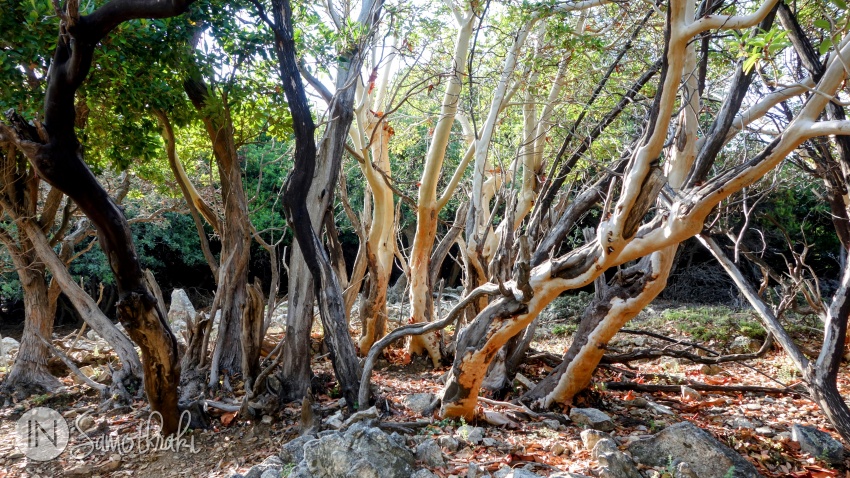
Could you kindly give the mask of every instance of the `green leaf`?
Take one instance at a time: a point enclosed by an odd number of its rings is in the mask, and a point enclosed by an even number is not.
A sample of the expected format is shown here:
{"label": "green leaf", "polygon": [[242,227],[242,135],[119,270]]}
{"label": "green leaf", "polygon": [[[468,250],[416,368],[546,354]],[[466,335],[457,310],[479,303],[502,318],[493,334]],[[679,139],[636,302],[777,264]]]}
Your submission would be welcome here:
{"label": "green leaf", "polygon": [[820,45],[819,48],[819,52],[822,56],[823,55],[832,47],[832,43],[831,39],[826,38]]}
{"label": "green leaf", "polygon": [[831,29],[831,25],[830,24],[827,20],[823,19],[819,19],[814,22],[814,25],[819,28],[826,30],[830,30]]}
{"label": "green leaf", "polygon": [[847,5],[845,1],[843,0],[831,0],[831,2],[841,9],[847,9]]}

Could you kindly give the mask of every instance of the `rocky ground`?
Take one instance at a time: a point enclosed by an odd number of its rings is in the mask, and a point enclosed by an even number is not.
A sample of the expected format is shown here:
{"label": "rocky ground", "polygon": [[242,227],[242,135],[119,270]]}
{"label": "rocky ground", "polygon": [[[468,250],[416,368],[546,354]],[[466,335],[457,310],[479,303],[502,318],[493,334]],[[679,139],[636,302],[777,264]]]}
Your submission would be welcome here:
{"label": "rocky ground", "polygon": [[[794,384],[798,379],[782,353],[775,349],[757,360],[706,367],[680,359],[662,358],[599,369],[594,387],[570,410],[540,414],[506,403],[548,372],[547,354],[561,354],[570,341],[571,323],[565,318],[573,304],[562,303],[545,314],[533,356],[506,397],[481,403],[482,421],[475,423],[438,419],[434,414],[434,400],[441,388],[440,379],[447,369],[433,370],[419,363],[406,364],[407,358],[398,349],[391,349],[372,377],[381,398],[374,408],[347,418],[335,391],[328,358],[317,359],[317,370],[324,383],[324,393],[317,395],[314,407],[323,424],[306,435],[300,435],[301,404],[289,404],[275,414],[249,419],[211,407],[214,417],[212,429],[189,431],[185,437],[194,441],[194,449],[149,451],[109,449],[95,451],[84,459],[76,459],[67,451],[49,463],[30,461],[15,448],[14,424],[24,411],[36,406],[50,406],[105,445],[128,437],[136,439],[150,414],[143,402],[102,410],[96,393],[68,374],[63,393],[8,402],[0,411],[0,476],[45,477],[51,476],[152,477],[192,476],[269,478],[282,476],[299,477],[533,477],[537,476],[660,477],[850,477],[843,447],[817,407]],[[758,347],[758,339],[738,334],[752,325],[747,312],[673,307],[669,304],[656,304],[629,326],[684,340],[697,339],[709,349],[725,353],[740,346],[749,351]],[[763,392],[700,392],[687,387],[664,393],[616,390],[603,384],[624,381],[653,384],[687,382],[720,385],[755,385],[784,390]],[[106,344],[82,335],[70,355],[93,377],[108,376],[104,371],[112,359]],[[637,334],[619,334],[611,346],[612,354],[670,346],[670,342]],[[815,349],[817,337],[802,332],[813,328],[801,322],[798,337]],[[77,334],[71,333],[54,341],[67,351]],[[71,447],[88,443],[72,427]],[[236,402],[240,395],[211,397],[219,403]],[[14,356],[13,342],[6,340],[7,359]],[[847,370],[842,373],[842,390],[847,390]],[[318,333],[315,348],[321,357]]]}

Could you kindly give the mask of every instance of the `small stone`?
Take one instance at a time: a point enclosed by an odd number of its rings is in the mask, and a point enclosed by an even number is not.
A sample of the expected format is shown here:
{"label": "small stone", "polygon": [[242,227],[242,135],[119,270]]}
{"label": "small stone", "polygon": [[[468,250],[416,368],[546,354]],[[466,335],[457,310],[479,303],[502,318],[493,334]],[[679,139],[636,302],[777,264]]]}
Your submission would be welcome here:
{"label": "small stone", "polygon": [[86,415],[76,419],[75,423],[78,429],[83,431],[87,431],[91,429],[96,425],[94,420],[90,415]]}
{"label": "small stone", "polygon": [[335,414],[329,417],[325,421],[325,425],[330,428],[337,429],[341,428],[344,422],[344,417],[342,411],[337,411]]}
{"label": "small stone", "polygon": [[445,466],[445,462],[438,444],[432,439],[427,439],[416,447],[415,452],[416,459],[421,461],[426,465],[430,467],[440,467]]}
{"label": "small stone", "polygon": [[503,443],[493,438],[487,437],[486,437],[482,440],[481,444],[486,447],[498,447],[503,444]]}
{"label": "small stone", "polygon": [[24,457],[24,454],[16,451],[6,457],[10,460],[17,460]]}
{"label": "small stone", "polygon": [[562,428],[562,426],[558,420],[552,419],[544,419],[541,423],[547,427],[545,428],[548,428],[554,430],[558,430]]}
{"label": "small stone", "polygon": [[347,429],[356,423],[366,421],[374,420],[379,417],[379,413],[376,407],[374,406],[366,410],[359,411],[353,414],[344,422],[340,428],[342,430]]}
{"label": "small stone", "polygon": [[631,405],[638,408],[645,408],[648,406],[648,402],[645,398],[641,397],[637,397],[632,400],[628,403]]}
{"label": "small stone", "polygon": [[814,427],[797,424],[794,424],[791,431],[792,435],[792,440],[800,443],[800,447],[802,451],[816,458],[831,464],[838,464],[843,462],[844,452],[842,444],[833,438],[829,434]]}
{"label": "small stone", "polygon": [[472,427],[468,425],[464,425],[457,429],[456,436],[460,437],[463,440],[474,445],[478,445],[483,441],[484,437],[484,429],[480,427]]}
{"label": "small stone", "polygon": [[411,474],[411,478],[439,478],[439,476],[429,470],[425,469],[421,469],[417,471],[412,475]]}
{"label": "small stone", "polygon": [[762,424],[741,416],[737,416],[732,418],[726,423],[731,427],[735,429],[746,429],[753,430]]}
{"label": "small stone", "polygon": [[611,431],[615,428],[613,422],[609,416],[600,410],[593,408],[572,408],[570,412],[570,419],[575,423],[581,426],[585,426],[591,428],[602,431]]}
{"label": "small stone", "polygon": [[681,395],[684,401],[698,401],[702,399],[701,394],[694,389],[683,385],[681,388]]}
{"label": "small stone", "polygon": [[729,347],[729,354],[745,354],[754,352],[758,350],[760,346],[756,341],[748,337],[744,336],[736,336],[733,340]]}
{"label": "small stone", "polygon": [[700,368],[700,372],[705,375],[710,376],[721,374],[723,370],[719,365],[709,364],[703,364]]}
{"label": "small stone", "polygon": [[402,400],[402,405],[409,410],[423,417],[427,411],[435,404],[436,396],[432,393],[416,393],[405,396]]}
{"label": "small stone", "polygon": [[466,478],[490,478],[491,475],[483,468],[475,463],[470,463],[467,470]]}
{"label": "small stone", "polygon": [[642,478],[633,460],[618,449],[615,442],[611,439],[602,439],[597,442],[592,451],[593,458],[597,460],[602,468],[600,471],[600,477],[605,478]]}
{"label": "small stone", "polygon": [[562,445],[563,444],[557,443],[552,446],[551,451],[555,456],[559,456],[565,453],[568,450]]}
{"label": "small stone", "polygon": [[261,419],[261,422],[264,424],[271,424],[273,420],[271,416],[267,415],[263,415]]}
{"label": "small stone", "polygon": [[758,435],[768,437],[772,437],[777,433],[772,428],[765,426],[761,426],[763,427],[758,427],[754,430]]}
{"label": "small stone", "polygon": [[757,411],[762,410],[762,406],[760,404],[754,403],[744,404],[744,408],[747,410],[753,411]]}
{"label": "small stone", "polygon": [[603,439],[610,439],[611,437],[609,434],[595,430],[591,429],[587,429],[582,431],[580,435],[582,442],[587,450],[592,450],[596,446],[597,442]]}
{"label": "small stone", "polygon": [[647,401],[647,407],[654,413],[660,415],[667,415],[671,416],[675,415],[672,409],[664,405],[662,405],[652,401]]}
{"label": "small stone", "polygon": [[438,438],[438,444],[442,447],[451,452],[457,451],[459,449],[460,445],[459,441],[455,437],[446,435],[447,436],[442,436]]}

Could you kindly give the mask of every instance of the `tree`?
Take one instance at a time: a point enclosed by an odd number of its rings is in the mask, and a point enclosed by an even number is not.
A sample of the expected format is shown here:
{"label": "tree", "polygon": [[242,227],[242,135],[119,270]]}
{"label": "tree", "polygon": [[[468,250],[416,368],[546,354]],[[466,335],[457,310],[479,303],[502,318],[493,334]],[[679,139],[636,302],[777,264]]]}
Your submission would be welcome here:
{"label": "tree", "polygon": [[84,162],[82,149],[75,130],[75,94],[89,74],[96,45],[121,23],[138,18],[167,18],[183,13],[192,1],[156,2],[129,2],[125,0],[113,0],[85,15],[81,15],[79,2],[69,1],[64,9],[55,8],[60,21],[60,33],[53,57],[45,95],[43,122],[31,124],[18,115],[9,115],[10,126],[3,126],[3,134],[23,152],[41,177],[74,201],[98,229],[101,246],[109,258],[119,292],[119,318],[132,338],[141,348],[143,361],[146,393],[152,409],[163,414],[163,434],[173,433],[178,427],[177,393],[176,386],[179,380],[177,343],[166,322],[162,304],[158,304],[150,283],[146,279],[138,259],[126,219]]}

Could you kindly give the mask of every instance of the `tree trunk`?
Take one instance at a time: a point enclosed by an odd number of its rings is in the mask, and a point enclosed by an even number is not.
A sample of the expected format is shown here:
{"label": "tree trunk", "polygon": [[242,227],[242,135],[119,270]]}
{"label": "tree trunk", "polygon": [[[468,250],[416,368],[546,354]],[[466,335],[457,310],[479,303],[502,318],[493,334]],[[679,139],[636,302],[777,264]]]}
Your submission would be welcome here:
{"label": "tree trunk", "polygon": [[221,227],[222,247],[218,281],[219,308],[221,314],[215,351],[210,373],[210,382],[213,387],[218,384],[218,370],[230,374],[241,372],[242,357],[242,343],[241,338],[243,309],[246,304],[248,263],[250,259],[250,225],[245,194],[241,177],[241,170],[234,139],[234,131],[226,96],[222,98],[223,109],[215,115],[206,114],[210,89],[198,77],[184,82],[184,88],[203,120],[216,160],[221,184],[224,207],[224,220]]}
{"label": "tree trunk", "polygon": [[13,256],[24,293],[25,319],[24,328],[17,357],[12,368],[3,384],[3,389],[9,392],[22,393],[27,396],[34,393],[51,392],[62,385],[49,371],[47,367],[50,351],[39,338],[51,339],[56,307],[56,302],[48,299],[48,286],[43,265],[36,262],[35,255],[31,249],[16,258]]}
{"label": "tree trunk", "polygon": [[[439,117],[425,161],[425,165],[420,183],[416,214],[416,228],[410,258],[410,285],[411,323],[432,321],[433,307],[430,259],[435,242],[439,211],[442,206],[437,197],[437,188],[448,142],[459,104],[459,96],[465,74],[470,41],[476,18],[473,12],[464,15],[458,29],[452,66],[452,74],[448,79]],[[419,355],[427,353],[436,368],[442,360],[438,337],[434,331],[426,334],[412,337],[407,348],[411,355]]]}
{"label": "tree trunk", "polygon": [[45,97],[42,127],[34,127],[15,114],[7,114],[13,125],[15,145],[23,152],[42,178],[72,199],[91,220],[98,230],[99,243],[110,263],[119,293],[118,316],[130,336],[141,347],[145,376],[145,387],[152,410],[160,413],[163,418],[162,434],[168,435],[177,431],[179,417],[177,405],[177,385],[179,378],[177,342],[167,325],[166,318],[145,280],[127,221],[123,213],[98,182],[83,160],[83,150],[75,131],[75,93],[88,76],[95,46],[117,26],[126,21],[138,18],[166,18],[180,15],[193,0],[177,0],[169,2],[142,1],[129,3],[118,0],[112,0],[85,16],[80,15],[78,2],[67,2],[62,16],[61,31],[53,56]]}
{"label": "tree trunk", "polygon": [[610,282],[602,294],[597,296],[587,309],[562,363],[532,389],[523,396],[523,400],[533,402],[537,407],[548,408],[554,404],[569,405],[576,394],[589,385],[592,375],[599,363],[611,339],[627,322],[633,318],[664,289],[677,247],[673,246],[644,258],[635,265],[618,273]]}
{"label": "tree trunk", "polygon": [[[322,208],[314,224],[313,217],[317,205],[328,204],[335,187],[345,143],[353,118],[354,78],[359,76],[363,54],[362,45],[339,55],[337,78],[338,93],[332,98],[328,113],[332,120],[325,130],[320,148],[316,147],[314,136],[315,127],[297,64],[292,24],[292,11],[288,0],[273,0],[274,29],[277,39],[275,46],[282,83],[292,117],[295,137],[294,168],[285,185],[284,202],[287,218],[311,275],[331,359],[340,388],[350,410],[356,409],[360,372],[355,350],[347,325],[341,288],[327,254],[318,236],[326,208]],[[358,21],[371,32],[379,17],[382,5],[380,1],[364,3]],[[327,169],[328,177],[317,176],[317,166]],[[310,195],[314,192],[319,192],[315,198]]]}

